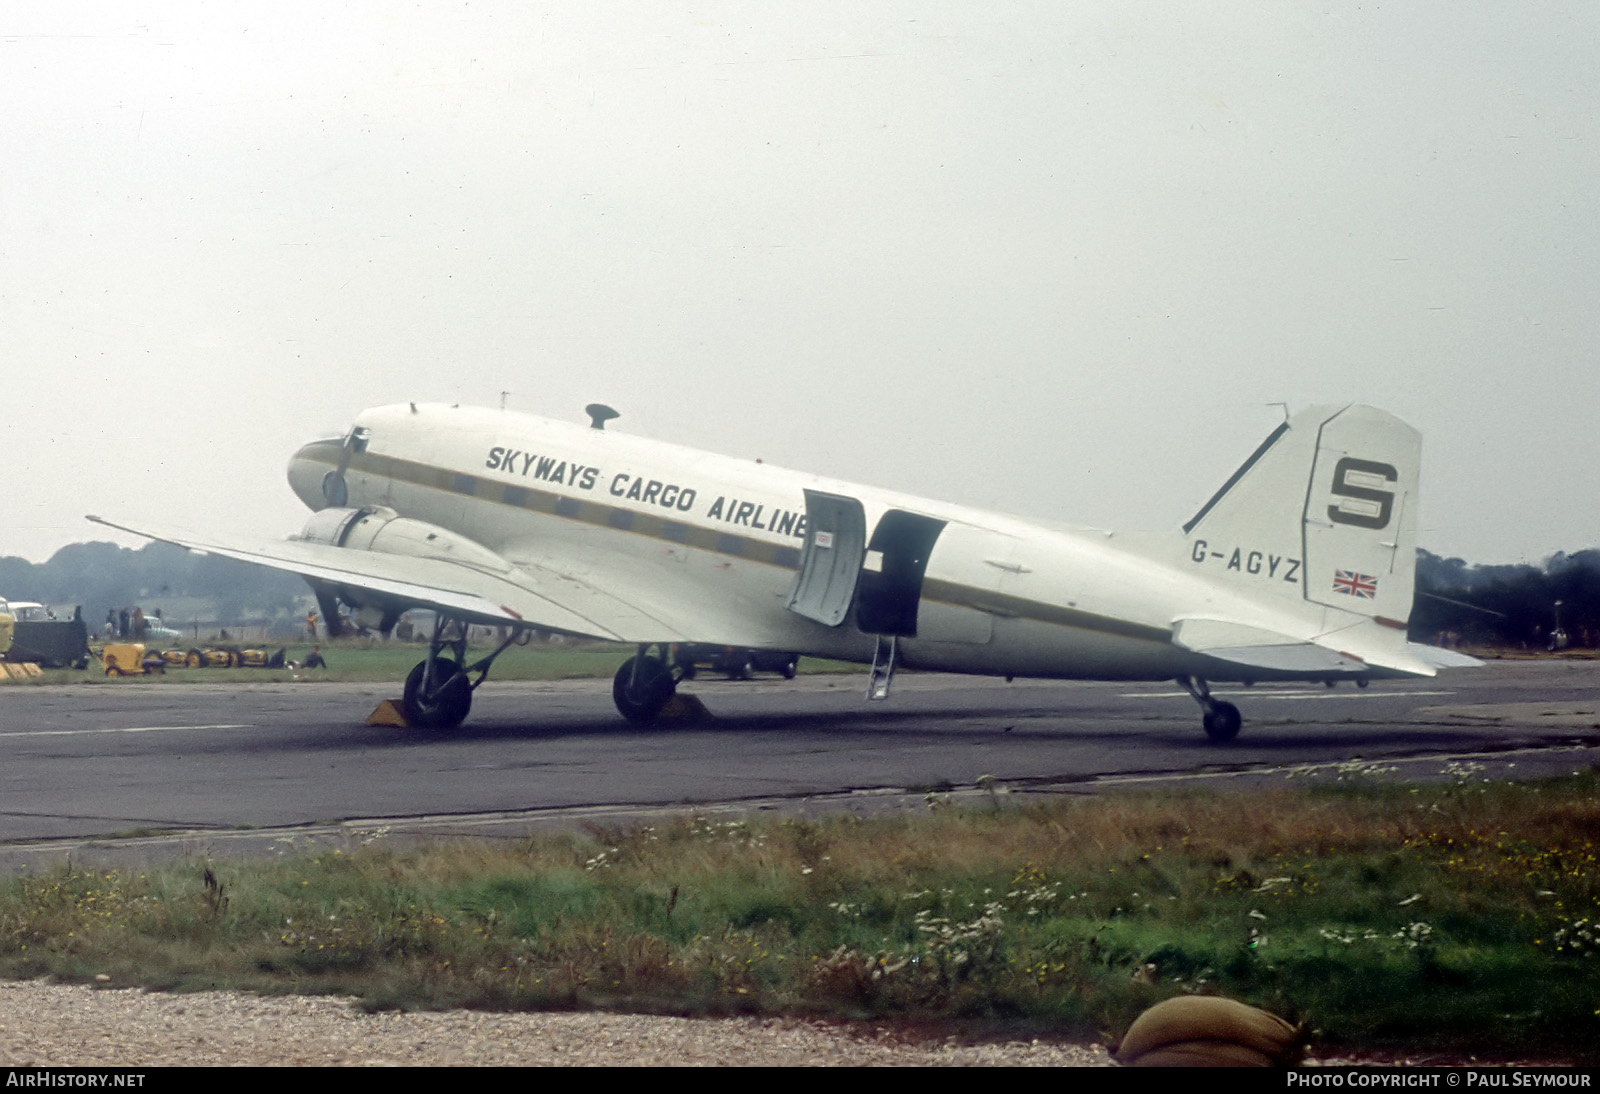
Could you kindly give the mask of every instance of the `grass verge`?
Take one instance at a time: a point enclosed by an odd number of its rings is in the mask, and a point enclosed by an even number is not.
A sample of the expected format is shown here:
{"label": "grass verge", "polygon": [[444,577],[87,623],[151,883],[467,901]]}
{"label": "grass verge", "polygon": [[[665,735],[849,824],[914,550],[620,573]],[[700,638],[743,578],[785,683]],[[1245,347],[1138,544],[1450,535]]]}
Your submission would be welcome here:
{"label": "grass verge", "polygon": [[219,988],[358,995],[368,1007],[521,1009],[601,1007],[698,1014],[744,1012],[996,1022],[1092,1036],[1123,1029],[1142,1008],[1178,992],[1218,992],[1312,1023],[1329,1045],[1560,1053],[1592,1060],[1600,1035],[1599,779],[1592,773],[1530,785],[1476,783],[1468,771],[1456,784],[1418,788],[1365,783],[1237,796],[1212,793],[1120,794],[1031,805],[879,816],[747,821],[688,816],[659,826],[550,835],[516,843],[448,842],[399,851],[372,845],[248,864],[196,863],[129,871],[62,870],[12,879],[0,891],[0,973],[178,990]]}

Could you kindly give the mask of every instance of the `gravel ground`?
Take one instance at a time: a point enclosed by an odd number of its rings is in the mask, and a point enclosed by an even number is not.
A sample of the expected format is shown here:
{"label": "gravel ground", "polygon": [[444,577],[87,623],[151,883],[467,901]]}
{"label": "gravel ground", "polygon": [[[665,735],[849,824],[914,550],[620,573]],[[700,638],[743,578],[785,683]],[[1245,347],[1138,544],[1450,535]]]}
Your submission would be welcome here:
{"label": "gravel ground", "polygon": [[[829,1023],[767,1018],[691,1019],[593,1012],[500,1014],[470,1011],[366,1014],[345,999],[322,997],[265,997],[221,992],[176,994],[37,982],[0,981],[0,1067],[343,1066],[1116,1066],[1103,1046],[1041,1040],[970,1043],[959,1040],[917,1040],[875,1023]],[[1502,1067],[1507,1066],[1573,1066],[1573,1059],[1478,1057],[1468,1054],[1361,1054],[1307,1059],[1307,1066],[1353,1065]]]}
{"label": "gravel ground", "polygon": [[1102,1047],[1033,1041],[974,1044],[910,1042],[875,1024],[833,1025],[781,1019],[691,1019],[598,1013],[363,1013],[343,999],[299,997],[262,997],[225,993],[167,994],[31,982],[0,982],[0,1066],[125,1067],[207,1065],[589,1065],[786,1066],[821,1065],[992,1066],[1112,1066]]}

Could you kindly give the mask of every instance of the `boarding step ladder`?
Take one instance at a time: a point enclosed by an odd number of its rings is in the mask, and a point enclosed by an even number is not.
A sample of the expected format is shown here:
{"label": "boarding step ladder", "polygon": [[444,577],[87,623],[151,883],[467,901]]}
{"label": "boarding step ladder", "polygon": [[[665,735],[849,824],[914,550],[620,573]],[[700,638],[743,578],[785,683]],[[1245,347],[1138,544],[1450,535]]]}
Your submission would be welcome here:
{"label": "boarding step ladder", "polygon": [[897,636],[877,635],[876,640],[875,652],[870,676],[867,697],[869,701],[880,701],[888,698],[897,655]]}

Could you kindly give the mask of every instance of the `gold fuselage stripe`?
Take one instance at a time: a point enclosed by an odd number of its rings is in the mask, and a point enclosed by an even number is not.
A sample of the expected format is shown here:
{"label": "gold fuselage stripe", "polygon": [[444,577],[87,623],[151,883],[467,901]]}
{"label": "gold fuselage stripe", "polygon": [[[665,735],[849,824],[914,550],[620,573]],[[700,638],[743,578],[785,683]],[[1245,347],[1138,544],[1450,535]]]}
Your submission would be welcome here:
{"label": "gold fuselage stripe", "polygon": [[[354,453],[348,466],[351,471],[599,527],[626,532],[757,563],[798,571],[801,555],[800,549],[618,506],[375,453]],[[1170,643],[1170,630],[937,579],[926,579],[921,598],[1005,618],[1016,618],[1164,644]],[[337,440],[306,445],[299,456],[337,467],[342,446]]]}

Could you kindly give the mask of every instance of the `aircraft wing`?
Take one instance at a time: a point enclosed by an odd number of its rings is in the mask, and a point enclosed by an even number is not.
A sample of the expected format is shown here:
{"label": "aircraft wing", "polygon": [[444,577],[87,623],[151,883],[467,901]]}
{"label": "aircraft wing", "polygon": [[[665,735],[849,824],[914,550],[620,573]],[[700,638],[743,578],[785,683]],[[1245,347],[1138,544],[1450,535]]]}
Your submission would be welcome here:
{"label": "aircraft wing", "polygon": [[526,564],[497,573],[446,559],[419,557],[292,540],[259,544],[232,542],[144,525],[136,526],[90,516],[92,522],[193,550],[286,571],[327,585],[370,593],[393,602],[437,611],[468,622],[487,625],[529,625],[569,634],[626,643],[687,641],[677,628],[585,580]]}

